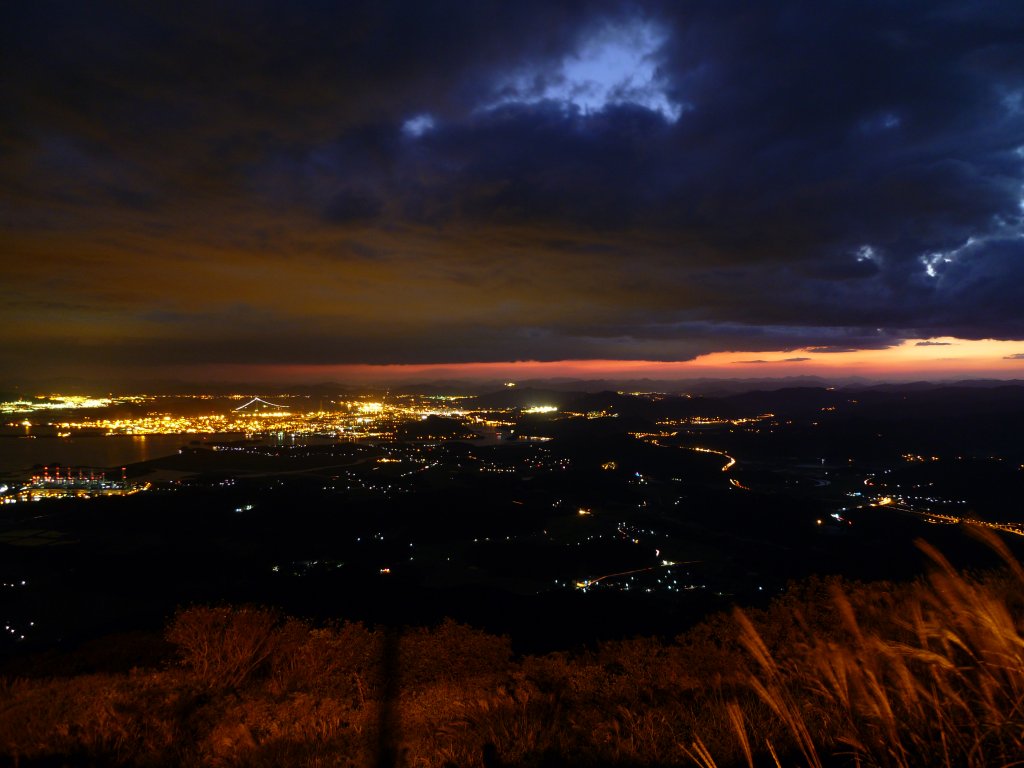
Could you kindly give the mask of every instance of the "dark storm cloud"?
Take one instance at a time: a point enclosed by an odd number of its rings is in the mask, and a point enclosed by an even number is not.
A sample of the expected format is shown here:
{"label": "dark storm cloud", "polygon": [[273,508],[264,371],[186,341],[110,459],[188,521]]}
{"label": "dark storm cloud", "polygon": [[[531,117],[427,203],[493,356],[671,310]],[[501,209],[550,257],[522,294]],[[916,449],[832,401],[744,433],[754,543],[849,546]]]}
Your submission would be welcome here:
{"label": "dark storm cloud", "polygon": [[325,218],[330,221],[338,223],[346,223],[364,220],[372,220],[380,214],[383,207],[382,202],[371,195],[352,191],[344,191],[337,194],[329,203],[324,213]]}
{"label": "dark storm cloud", "polygon": [[[1024,338],[1024,6],[1013,3],[911,3],[568,2],[464,3],[448,2],[149,4],[34,2],[7,7],[0,25],[0,209],[6,239],[2,349],[28,363],[44,341],[55,356],[72,326],[77,348],[124,366],[157,362],[455,362],[599,357],[674,360],[718,350],[847,350],[890,346],[907,337]],[[42,301],[69,305],[65,313],[45,311]]]}
{"label": "dark storm cloud", "polygon": [[804,357],[791,357],[793,358],[777,359],[779,360],[760,359],[733,361],[738,364],[759,364],[782,363],[793,363],[809,361],[812,358]]}

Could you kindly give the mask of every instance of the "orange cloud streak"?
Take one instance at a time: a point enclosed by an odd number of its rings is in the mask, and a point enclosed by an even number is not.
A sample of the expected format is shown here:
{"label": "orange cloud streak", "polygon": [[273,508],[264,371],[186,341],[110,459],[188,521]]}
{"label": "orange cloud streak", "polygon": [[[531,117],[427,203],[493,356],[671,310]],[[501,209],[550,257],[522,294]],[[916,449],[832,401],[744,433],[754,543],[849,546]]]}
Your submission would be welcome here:
{"label": "orange cloud streak", "polygon": [[1012,378],[1024,375],[1024,360],[1015,356],[1024,354],[1024,341],[965,340],[948,337],[928,340],[912,339],[885,349],[827,353],[802,349],[771,352],[720,352],[704,355],[690,361],[668,362],[637,360],[608,360],[520,361],[484,363],[398,365],[219,366],[210,368],[204,373],[217,378],[288,383],[336,381],[362,383],[423,379],[522,379],[563,377],[589,379],[600,378],[620,379],[629,378],[684,379],[705,377],[722,378],[751,378],[805,375],[828,377],[857,376],[891,380],[972,377]]}

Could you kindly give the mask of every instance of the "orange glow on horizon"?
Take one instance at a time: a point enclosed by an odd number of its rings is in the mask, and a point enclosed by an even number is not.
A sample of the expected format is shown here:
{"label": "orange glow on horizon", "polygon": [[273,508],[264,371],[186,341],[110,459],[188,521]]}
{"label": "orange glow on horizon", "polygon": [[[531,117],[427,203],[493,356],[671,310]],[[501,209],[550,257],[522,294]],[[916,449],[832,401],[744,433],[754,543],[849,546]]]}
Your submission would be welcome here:
{"label": "orange glow on horizon", "polygon": [[258,365],[212,366],[205,373],[223,378],[234,377],[250,380],[293,382],[353,381],[362,383],[395,381],[427,377],[437,379],[627,378],[679,379],[702,378],[761,378],[808,375],[826,377],[860,377],[899,380],[922,378],[977,377],[1007,378],[1024,377],[1024,341],[968,340],[946,337],[928,340],[909,339],[896,346],[881,349],[826,353],[801,349],[770,352],[715,352],[686,361],[602,360],[527,361],[436,364]]}

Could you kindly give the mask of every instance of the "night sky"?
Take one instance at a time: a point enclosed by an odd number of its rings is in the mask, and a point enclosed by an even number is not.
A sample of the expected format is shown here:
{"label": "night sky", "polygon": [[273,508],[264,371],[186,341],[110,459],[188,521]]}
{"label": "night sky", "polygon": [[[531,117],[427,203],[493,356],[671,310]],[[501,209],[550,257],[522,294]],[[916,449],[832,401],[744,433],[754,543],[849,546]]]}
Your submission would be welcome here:
{"label": "night sky", "polygon": [[6,3],[0,14],[0,381],[79,376],[105,382],[149,378],[323,380],[409,374],[645,374],[794,375],[813,372],[1024,376],[1024,3],[1016,2],[497,2],[32,2]]}

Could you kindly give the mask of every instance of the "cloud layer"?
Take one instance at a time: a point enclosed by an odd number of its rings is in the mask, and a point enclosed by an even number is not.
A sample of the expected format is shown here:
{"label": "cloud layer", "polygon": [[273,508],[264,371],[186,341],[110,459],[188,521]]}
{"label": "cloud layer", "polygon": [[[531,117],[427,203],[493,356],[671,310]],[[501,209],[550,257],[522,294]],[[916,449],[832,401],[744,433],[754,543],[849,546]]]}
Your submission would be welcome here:
{"label": "cloud layer", "polygon": [[15,365],[79,369],[98,360],[112,368],[223,363],[271,364],[430,363],[579,359],[683,360],[711,351],[841,350],[885,347],[905,338],[1024,339],[1024,6],[1012,3],[511,3],[452,3],[271,3],[205,4],[25,3],[6,10],[0,38],[4,100],[0,106],[0,200],[4,241],[0,350]]}

